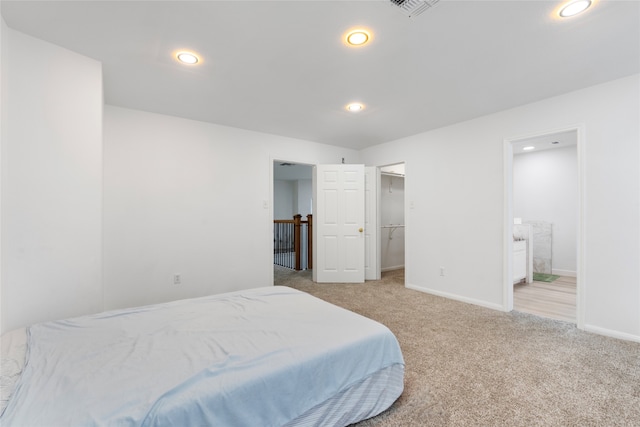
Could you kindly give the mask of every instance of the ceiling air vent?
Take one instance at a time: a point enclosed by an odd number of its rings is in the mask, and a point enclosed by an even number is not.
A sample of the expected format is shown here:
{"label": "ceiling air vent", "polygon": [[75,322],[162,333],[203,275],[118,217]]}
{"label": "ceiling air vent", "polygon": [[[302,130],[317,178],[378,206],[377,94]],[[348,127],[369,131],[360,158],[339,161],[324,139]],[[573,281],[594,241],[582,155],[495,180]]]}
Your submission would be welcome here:
{"label": "ceiling air vent", "polygon": [[390,0],[392,4],[398,6],[403,13],[409,17],[413,17],[418,15],[422,13],[426,10],[436,5],[439,0]]}

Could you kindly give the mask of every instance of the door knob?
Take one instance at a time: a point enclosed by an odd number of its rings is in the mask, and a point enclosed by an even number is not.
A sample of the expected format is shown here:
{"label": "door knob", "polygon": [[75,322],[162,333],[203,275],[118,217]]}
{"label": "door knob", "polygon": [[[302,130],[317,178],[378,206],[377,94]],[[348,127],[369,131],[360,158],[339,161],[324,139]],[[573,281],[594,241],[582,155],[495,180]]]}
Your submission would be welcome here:
{"label": "door knob", "polygon": [[363,232],[363,228],[361,228],[363,227],[359,228],[359,232],[363,233],[361,232]]}

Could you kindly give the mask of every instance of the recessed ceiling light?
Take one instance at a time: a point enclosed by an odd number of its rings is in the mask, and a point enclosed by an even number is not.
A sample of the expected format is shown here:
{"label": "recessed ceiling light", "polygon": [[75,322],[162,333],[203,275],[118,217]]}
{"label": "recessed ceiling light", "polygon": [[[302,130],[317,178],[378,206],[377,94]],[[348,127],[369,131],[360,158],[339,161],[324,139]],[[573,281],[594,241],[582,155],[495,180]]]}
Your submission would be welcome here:
{"label": "recessed ceiling light", "polygon": [[199,62],[199,58],[195,54],[187,52],[181,52],[176,55],[176,58],[182,63],[191,65],[196,64]]}
{"label": "recessed ceiling light", "polygon": [[346,106],[346,109],[350,112],[359,112],[363,110],[364,109],[364,105],[359,103],[351,103]]}
{"label": "recessed ceiling light", "polygon": [[346,41],[349,45],[354,46],[361,46],[367,43],[370,39],[370,35],[368,31],[360,29],[354,30],[349,32],[346,36]]}
{"label": "recessed ceiling light", "polygon": [[559,14],[561,17],[566,18],[574,16],[584,11],[590,7],[593,1],[589,0],[577,0],[569,3],[564,6],[560,9]]}
{"label": "recessed ceiling light", "polygon": [[528,151],[533,150],[536,148],[533,146],[527,146],[522,148],[523,151]]}

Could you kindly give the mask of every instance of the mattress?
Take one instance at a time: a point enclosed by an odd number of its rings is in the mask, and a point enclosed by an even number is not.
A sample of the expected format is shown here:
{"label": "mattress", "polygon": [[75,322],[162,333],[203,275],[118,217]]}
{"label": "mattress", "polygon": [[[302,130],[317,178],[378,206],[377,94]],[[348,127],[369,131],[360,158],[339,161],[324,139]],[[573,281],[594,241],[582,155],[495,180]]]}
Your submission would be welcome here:
{"label": "mattress", "polygon": [[277,286],[115,311],[34,325],[27,329],[25,362],[0,420],[3,426],[42,425],[107,425],[140,426],[180,425],[297,426],[305,425],[344,426],[376,415],[390,406],[403,391],[404,362],[396,338],[385,326],[296,290]]}
{"label": "mattress", "polygon": [[27,350],[27,333],[25,328],[20,328],[2,335],[0,342],[0,415],[2,415],[6,407],[24,367]]}

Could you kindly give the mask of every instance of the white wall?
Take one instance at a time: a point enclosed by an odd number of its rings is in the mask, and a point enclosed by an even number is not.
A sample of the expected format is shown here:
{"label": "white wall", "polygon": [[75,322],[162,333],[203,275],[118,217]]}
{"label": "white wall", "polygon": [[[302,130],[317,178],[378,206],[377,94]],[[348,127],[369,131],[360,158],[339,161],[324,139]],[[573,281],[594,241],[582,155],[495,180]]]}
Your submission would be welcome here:
{"label": "white wall", "polygon": [[292,219],[295,214],[300,214],[305,221],[307,216],[312,213],[312,179],[286,180],[282,180],[276,179],[274,182],[274,219]]}
{"label": "white wall", "polygon": [[[359,160],[356,151],[331,146],[110,106],[106,106],[104,118],[104,266],[105,308],[124,307],[198,296],[273,284],[272,223],[273,159],[286,159],[300,164],[338,163],[343,156],[352,163]],[[172,285],[175,272],[182,275],[182,285]]]}
{"label": "white wall", "polygon": [[297,208],[296,214],[302,215],[302,219],[305,220],[307,215],[312,213],[312,179],[301,179],[296,181],[295,188],[295,196]]}
{"label": "white wall", "polygon": [[513,216],[524,220],[545,221],[552,223],[552,266],[554,274],[575,276],[577,269],[577,259],[578,186],[577,153],[576,146],[567,147],[515,155],[513,159]]}
{"label": "white wall", "polygon": [[[382,174],[381,176],[380,195],[380,224],[383,226],[392,224],[397,225],[403,225],[405,221],[404,218],[404,178]],[[405,263],[405,255],[404,251],[405,239],[405,231],[403,227],[399,227],[394,229],[388,228],[381,228],[380,236],[381,244],[381,271],[393,270],[404,267]]]}
{"label": "white wall", "polygon": [[4,93],[6,93],[5,84],[6,78],[2,77],[5,75],[4,68],[6,61],[3,61],[4,53],[7,49],[7,42],[5,34],[8,30],[5,22],[0,14],[0,333],[4,332],[5,318],[5,313],[3,309],[4,305],[2,301],[3,278],[2,259],[2,177],[3,173],[2,162],[2,153],[4,145],[3,143],[5,127],[1,125],[6,122],[5,112],[7,110],[3,108],[4,100]]}
{"label": "white wall", "polygon": [[[504,233],[504,140],[550,132],[583,123],[585,131],[584,161],[585,275],[579,279],[583,288],[584,329],[640,341],[640,214],[639,210],[640,188],[640,122],[640,75],[635,75],[597,86],[362,150],[363,161],[370,166],[406,161],[406,196],[410,207],[407,212],[406,279],[409,287],[503,310],[503,253],[506,240]],[[439,276],[439,267],[445,267],[445,276]]]}
{"label": "white wall", "polygon": [[273,219],[292,219],[295,209],[294,205],[295,181],[289,180],[274,180],[274,184],[273,213],[274,211]]}
{"label": "white wall", "polygon": [[2,73],[3,82],[2,101],[3,114],[2,143],[2,327],[4,331],[43,320],[59,318],[100,311],[102,307],[101,195],[102,179],[102,82],[101,65],[96,61],[7,28],[3,28]]}

